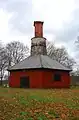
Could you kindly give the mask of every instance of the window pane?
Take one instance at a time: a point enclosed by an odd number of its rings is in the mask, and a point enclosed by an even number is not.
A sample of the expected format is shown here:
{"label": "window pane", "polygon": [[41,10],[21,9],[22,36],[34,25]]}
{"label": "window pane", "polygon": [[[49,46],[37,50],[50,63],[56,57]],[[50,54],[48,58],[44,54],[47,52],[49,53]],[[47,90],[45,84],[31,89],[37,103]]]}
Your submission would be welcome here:
{"label": "window pane", "polygon": [[61,79],[61,75],[59,74],[55,74],[54,77],[55,82],[56,81],[60,81]]}

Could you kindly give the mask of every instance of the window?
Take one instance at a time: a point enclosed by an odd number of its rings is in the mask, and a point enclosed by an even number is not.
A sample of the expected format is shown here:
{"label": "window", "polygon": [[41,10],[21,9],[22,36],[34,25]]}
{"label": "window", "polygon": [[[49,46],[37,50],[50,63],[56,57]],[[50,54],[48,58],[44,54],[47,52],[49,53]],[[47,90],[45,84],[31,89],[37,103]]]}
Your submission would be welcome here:
{"label": "window", "polygon": [[59,74],[54,74],[54,81],[61,81],[61,75]]}

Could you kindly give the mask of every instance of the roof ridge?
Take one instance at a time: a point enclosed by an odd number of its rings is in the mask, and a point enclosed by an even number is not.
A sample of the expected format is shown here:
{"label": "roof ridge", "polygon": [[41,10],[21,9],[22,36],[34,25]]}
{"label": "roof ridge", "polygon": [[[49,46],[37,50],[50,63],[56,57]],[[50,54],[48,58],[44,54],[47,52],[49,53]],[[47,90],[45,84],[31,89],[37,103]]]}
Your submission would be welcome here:
{"label": "roof ridge", "polygon": [[[43,58],[45,62],[43,62],[49,65],[51,68],[50,64],[48,64],[48,63],[44,58]],[[45,55],[48,57],[50,56]]]}
{"label": "roof ridge", "polygon": [[42,58],[41,60],[41,55],[39,55],[41,66],[43,69]]}

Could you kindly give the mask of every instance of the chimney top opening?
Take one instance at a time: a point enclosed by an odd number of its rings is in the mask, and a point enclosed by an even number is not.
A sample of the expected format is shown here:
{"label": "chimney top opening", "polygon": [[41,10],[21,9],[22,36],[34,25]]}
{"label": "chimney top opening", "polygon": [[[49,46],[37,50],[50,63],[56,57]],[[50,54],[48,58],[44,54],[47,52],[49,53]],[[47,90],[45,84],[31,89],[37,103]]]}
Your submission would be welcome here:
{"label": "chimney top opening", "polygon": [[34,21],[35,34],[35,37],[43,37],[43,22],[41,21]]}
{"label": "chimney top opening", "polygon": [[37,24],[42,24],[42,26],[44,22],[42,21],[34,21],[34,27],[36,23]]}

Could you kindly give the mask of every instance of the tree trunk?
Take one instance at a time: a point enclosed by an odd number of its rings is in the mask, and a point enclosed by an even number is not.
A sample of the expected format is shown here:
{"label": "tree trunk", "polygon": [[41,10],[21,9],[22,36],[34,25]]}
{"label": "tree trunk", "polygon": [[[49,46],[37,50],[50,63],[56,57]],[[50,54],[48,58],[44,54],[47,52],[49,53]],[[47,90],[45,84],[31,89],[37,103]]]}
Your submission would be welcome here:
{"label": "tree trunk", "polygon": [[2,76],[1,78],[1,86],[2,84]]}
{"label": "tree trunk", "polygon": [[2,74],[2,68],[1,71],[1,86],[2,84],[2,77],[3,79]]}

